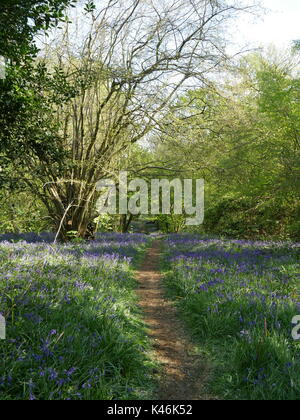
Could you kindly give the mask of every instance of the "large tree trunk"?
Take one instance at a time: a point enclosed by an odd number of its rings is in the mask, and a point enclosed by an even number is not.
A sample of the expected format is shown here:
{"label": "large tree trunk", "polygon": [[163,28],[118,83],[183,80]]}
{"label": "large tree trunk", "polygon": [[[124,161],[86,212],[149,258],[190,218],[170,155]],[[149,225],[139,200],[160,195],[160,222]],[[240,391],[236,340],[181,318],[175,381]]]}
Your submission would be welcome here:
{"label": "large tree trunk", "polygon": [[120,222],[121,232],[124,233],[128,233],[129,228],[131,223],[133,219],[133,215],[129,214],[130,215],[121,215]]}
{"label": "large tree trunk", "polygon": [[[51,186],[51,190],[53,199],[47,200],[47,208],[52,207],[50,214],[54,227],[57,233],[58,240],[65,242],[75,237],[86,239],[93,239],[95,231],[94,233],[93,221],[96,217],[95,208],[95,193],[87,195],[83,198],[79,188],[71,188],[67,183],[66,188],[68,192],[68,197],[64,196],[61,198],[62,191]],[[71,190],[73,194],[69,194]]]}

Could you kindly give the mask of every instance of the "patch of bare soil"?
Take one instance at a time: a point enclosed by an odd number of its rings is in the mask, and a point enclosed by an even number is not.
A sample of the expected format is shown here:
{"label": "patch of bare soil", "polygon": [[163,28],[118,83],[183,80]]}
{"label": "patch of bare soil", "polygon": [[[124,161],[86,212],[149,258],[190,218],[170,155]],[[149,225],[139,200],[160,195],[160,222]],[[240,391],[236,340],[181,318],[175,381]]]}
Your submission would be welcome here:
{"label": "patch of bare soil", "polygon": [[202,360],[200,356],[195,354],[194,347],[186,334],[182,323],[178,318],[176,309],[171,301],[167,300],[164,295],[164,291],[161,284],[161,276],[159,270],[160,248],[161,245],[159,241],[155,241],[152,247],[148,252],[142,266],[139,271],[137,276],[139,283],[138,293],[140,301],[140,306],[143,310],[145,315],[145,321],[149,329],[149,334],[152,339],[156,358],[164,369],[158,375],[159,388],[157,391],[156,400],[206,400],[216,399],[206,393],[205,388],[210,372],[208,365]]}

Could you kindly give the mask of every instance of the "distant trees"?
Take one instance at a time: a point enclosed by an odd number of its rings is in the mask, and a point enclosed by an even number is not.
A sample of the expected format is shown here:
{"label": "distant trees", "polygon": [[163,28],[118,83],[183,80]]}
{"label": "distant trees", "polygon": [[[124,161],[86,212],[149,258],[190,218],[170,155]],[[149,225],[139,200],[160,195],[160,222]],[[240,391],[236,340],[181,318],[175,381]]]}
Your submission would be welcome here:
{"label": "distant trees", "polygon": [[[133,144],[149,135],[165,117],[172,100],[186,89],[189,81],[204,83],[208,74],[225,59],[224,44],[219,35],[224,22],[242,9],[225,1],[203,0],[175,0],[170,2],[133,0],[125,3],[120,0],[107,0],[99,3],[90,1],[84,8],[77,8],[77,15],[72,16],[73,24],[67,24],[62,32],[56,34],[60,41],[50,43],[46,49],[45,58],[40,63],[53,77],[53,82],[41,86],[40,95],[43,104],[52,101],[52,114],[37,111],[38,118],[49,118],[49,130],[45,130],[45,136],[40,136],[40,153],[24,155],[22,159],[29,171],[24,177],[24,181],[46,206],[55,226],[60,228],[62,239],[67,239],[69,231],[77,231],[79,236],[84,237],[94,212],[97,197],[96,183],[100,178],[114,177],[119,167],[119,159]],[[53,154],[46,154],[43,146],[48,135]],[[65,153],[62,166],[55,156],[56,152]]]}
{"label": "distant trees", "polygon": [[243,237],[270,236],[300,238],[299,218],[300,214],[300,149],[299,138],[300,128],[299,67],[296,57],[286,56],[282,60],[274,55],[263,55],[253,54],[241,60],[238,67],[228,74],[224,83],[217,83],[209,88],[191,91],[180,100],[180,107],[174,109],[161,128],[163,143],[158,142],[157,152],[168,160],[172,159],[188,176],[203,177],[206,181],[206,200],[205,229],[209,232]]}
{"label": "distant trees", "polygon": [[[234,2],[209,0],[129,0],[80,1],[58,0],[26,0],[19,2],[3,0],[0,6],[0,54],[7,58],[7,78],[0,82],[0,184],[8,188],[27,190],[47,211],[42,218],[60,231],[60,238],[65,241],[75,231],[79,237],[85,237],[90,223],[96,215],[97,181],[104,178],[117,179],[119,170],[129,170],[133,176],[140,176],[147,180],[152,177],[183,177],[206,178],[206,208],[205,227],[207,231],[241,237],[272,236],[299,238],[300,148],[300,83],[298,62],[299,42],[294,43],[293,54],[280,59],[274,54],[265,55],[253,54],[240,60],[235,66],[227,67],[226,45],[222,38],[223,23],[245,9]],[[1,196],[6,200],[3,212],[14,230],[24,227],[24,213],[18,213],[19,226],[14,223],[13,215],[17,213],[9,198],[9,193],[3,189]],[[171,217],[160,219],[161,225],[173,225],[173,230],[182,229],[183,219]],[[123,216],[112,221],[124,231],[128,228],[131,217]],[[36,35],[46,31],[49,35],[41,52],[37,48]],[[134,146],[141,140],[152,146],[146,151]],[[38,208],[34,205],[35,220],[38,221]],[[77,8],[65,9],[75,4]]]}

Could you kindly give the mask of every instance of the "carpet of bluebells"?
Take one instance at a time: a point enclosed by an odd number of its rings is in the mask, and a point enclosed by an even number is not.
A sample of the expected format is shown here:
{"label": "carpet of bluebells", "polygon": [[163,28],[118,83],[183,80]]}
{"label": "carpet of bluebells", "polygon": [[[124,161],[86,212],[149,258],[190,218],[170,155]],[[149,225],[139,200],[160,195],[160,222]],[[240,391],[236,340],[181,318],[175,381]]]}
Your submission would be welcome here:
{"label": "carpet of bluebells", "polygon": [[52,244],[53,236],[46,234],[41,236],[32,234],[21,236],[2,236],[0,244],[0,312],[7,320],[7,339],[0,341],[0,400],[87,400],[136,399],[145,398],[148,391],[151,363],[148,359],[148,344],[140,314],[137,308],[135,291],[136,283],[133,274],[133,266],[142,254],[149,240],[143,235],[128,235],[108,234],[100,235],[95,242],[79,244]]}
{"label": "carpet of bluebells", "polygon": [[226,240],[202,239],[198,236],[182,235],[170,235],[165,246],[165,262],[169,270],[166,275],[166,284],[169,291],[177,302],[182,314],[205,356],[213,362],[215,372],[211,386],[221,397],[231,399],[261,399],[300,400],[300,343],[292,339],[292,318],[300,313],[300,243],[255,242],[236,240]]}

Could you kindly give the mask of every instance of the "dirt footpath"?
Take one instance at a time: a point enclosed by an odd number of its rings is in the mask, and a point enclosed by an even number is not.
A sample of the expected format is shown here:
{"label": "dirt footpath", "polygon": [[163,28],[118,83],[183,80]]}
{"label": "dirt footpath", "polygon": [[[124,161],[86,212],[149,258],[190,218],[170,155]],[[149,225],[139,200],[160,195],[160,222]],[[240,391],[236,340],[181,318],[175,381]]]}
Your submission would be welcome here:
{"label": "dirt footpath", "polygon": [[164,292],[161,283],[161,276],[159,270],[160,249],[161,243],[155,240],[152,247],[148,252],[141,268],[138,273],[140,306],[143,310],[145,315],[145,321],[149,329],[149,334],[153,341],[155,356],[164,369],[158,374],[159,386],[155,398],[159,400],[199,400],[216,399],[205,393],[205,388],[209,375],[209,368],[200,357],[194,354],[194,346],[187,337],[183,326],[176,313],[176,309],[172,303],[164,297]]}

